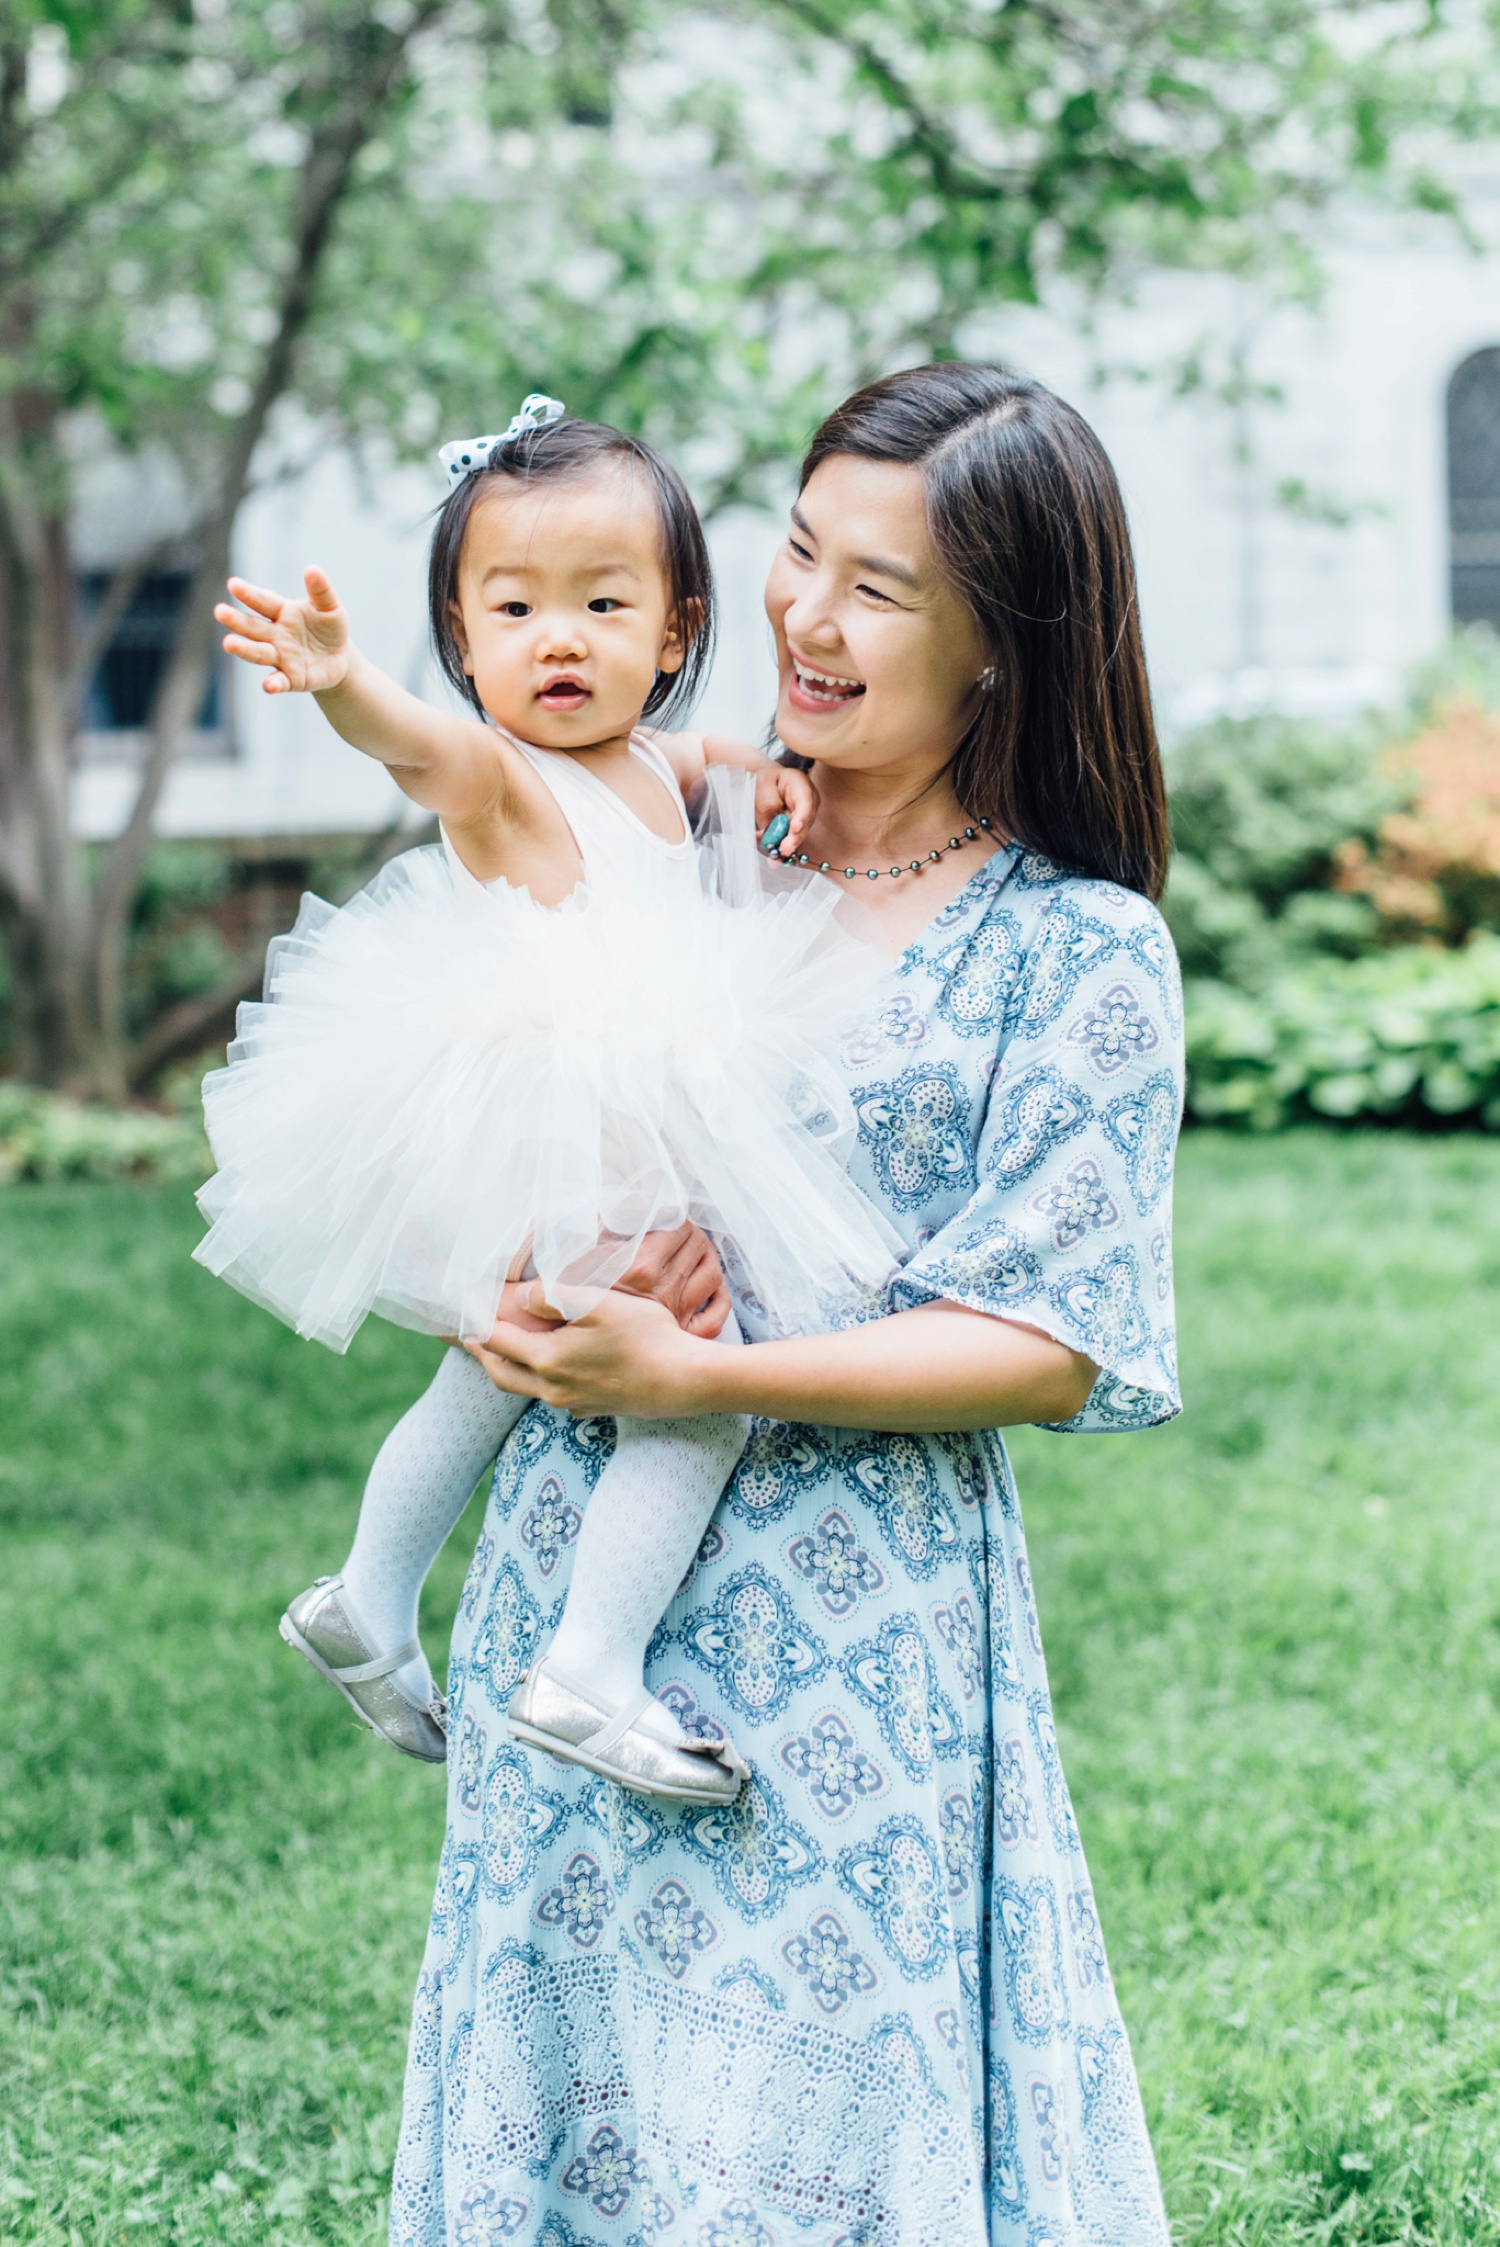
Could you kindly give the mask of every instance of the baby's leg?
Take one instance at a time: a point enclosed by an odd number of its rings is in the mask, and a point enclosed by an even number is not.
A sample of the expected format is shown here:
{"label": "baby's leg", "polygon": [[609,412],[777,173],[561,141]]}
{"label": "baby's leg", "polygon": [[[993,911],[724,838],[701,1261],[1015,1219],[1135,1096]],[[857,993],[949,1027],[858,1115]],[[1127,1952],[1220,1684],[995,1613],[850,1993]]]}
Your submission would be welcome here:
{"label": "baby's leg", "polygon": [[[719,1498],[743,1451],[750,1423],[735,1415],[663,1420],[617,1419],[618,1444],[590,1499],[579,1534],[564,1614],[548,1654],[558,1670],[608,1707],[619,1708],[641,1687],[646,1646],[689,1568]],[[665,1741],[680,1745],[685,1735],[665,1707],[657,1703],[637,1721]],[[741,1339],[732,1318],[720,1339],[735,1344]]]}
{"label": "baby's leg", "polygon": [[[467,1504],[481,1473],[492,1461],[531,1400],[499,1390],[478,1363],[460,1348],[448,1349],[429,1388],[394,1427],[379,1451],[367,1482],[352,1549],[342,1572],[353,1609],[380,1651],[392,1650],[416,1636],[419,1593],[428,1571]],[[421,1705],[430,1699],[435,1688],[425,1658],[418,1656],[393,1674],[398,1686]]]}

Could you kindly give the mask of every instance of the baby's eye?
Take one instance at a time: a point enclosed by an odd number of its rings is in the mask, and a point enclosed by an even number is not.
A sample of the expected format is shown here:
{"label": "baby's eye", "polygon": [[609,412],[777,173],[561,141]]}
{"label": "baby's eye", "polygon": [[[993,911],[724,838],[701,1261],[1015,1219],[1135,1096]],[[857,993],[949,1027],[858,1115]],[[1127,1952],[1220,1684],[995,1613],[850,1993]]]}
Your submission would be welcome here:
{"label": "baby's eye", "polygon": [[588,602],[588,608],[592,613],[607,614],[623,606],[621,601],[612,597],[598,597]]}
{"label": "baby's eye", "polygon": [[508,617],[519,619],[529,616],[532,612],[530,605],[520,601],[510,601],[499,604],[498,613]]}

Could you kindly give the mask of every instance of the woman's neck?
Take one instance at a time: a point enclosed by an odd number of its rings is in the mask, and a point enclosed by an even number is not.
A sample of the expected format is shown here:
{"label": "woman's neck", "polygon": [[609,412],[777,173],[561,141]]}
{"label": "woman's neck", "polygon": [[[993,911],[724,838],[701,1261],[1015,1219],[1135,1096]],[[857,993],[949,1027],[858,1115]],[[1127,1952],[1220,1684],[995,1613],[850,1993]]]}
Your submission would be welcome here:
{"label": "woman's neck", "polygon": [[[826,861],[832,869],[829,877],[878,920],[886,949],[895,957],[914,940],[994,852],[1002,838],[981,830],[969,841],[964,830],[978,824],[967,817],[943,770],[934,775],[852,772],[815,763],[811,775],[820,795],[819,816],[805,846],[813,865]],[[958,850],[948,848],[954,838],[961,838]],[[852,866],[858,878],[847,879]]]}
{"label": "woman's neck", "polygon": [[941,847],[969,821],[944,770],[930,775],[856,771],[816,763],[811,776],[821,799],[815,834],[820,857],[853,859],[858,865],[904,863]]}

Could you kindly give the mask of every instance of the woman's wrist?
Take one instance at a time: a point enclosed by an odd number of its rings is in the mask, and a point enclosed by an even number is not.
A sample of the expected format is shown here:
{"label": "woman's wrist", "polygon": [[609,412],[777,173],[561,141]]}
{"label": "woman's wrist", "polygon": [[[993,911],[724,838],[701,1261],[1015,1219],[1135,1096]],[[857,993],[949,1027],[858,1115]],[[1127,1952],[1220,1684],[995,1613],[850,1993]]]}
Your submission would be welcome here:
{"label": "woman's wrist", "polygon": [[742,1400],[749,1368],[747,1362],[750,1346],[741,1347],[693,1336],[679,1329],[676,1340],[675,1361],[669,1378],[681,1400],[667,1416],[687,1418],[731,1414],[754,1409]]}

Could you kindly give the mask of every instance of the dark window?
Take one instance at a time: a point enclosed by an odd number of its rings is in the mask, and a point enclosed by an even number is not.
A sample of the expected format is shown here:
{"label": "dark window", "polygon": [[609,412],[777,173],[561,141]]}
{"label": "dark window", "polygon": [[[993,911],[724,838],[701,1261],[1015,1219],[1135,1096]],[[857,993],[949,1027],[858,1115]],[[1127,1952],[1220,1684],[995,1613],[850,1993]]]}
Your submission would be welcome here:
{"label": "dark window", "polygon": [[1485,621],[1500,631],[1500,347],[1490,347],[1471,356],[1458,368],[1449,386],[1447,414],[1451,590],[1452,612],[1456,623]]}
{"label": "dark window", "polygon": [[[186,571],[164,571],[148,574],[142,581],[112,637],[91,682],[82,725],[87,733],[138,729],[148,724],[156,690],[173,646],[190,581]],[[111,580],[106,573],[87,573],[80,579],[80,598],[84,617],[96,612],[106,595]],[[214,667],[197,723],[201,729],[214,730],[220,725],[217,667]]]}

